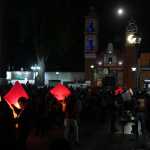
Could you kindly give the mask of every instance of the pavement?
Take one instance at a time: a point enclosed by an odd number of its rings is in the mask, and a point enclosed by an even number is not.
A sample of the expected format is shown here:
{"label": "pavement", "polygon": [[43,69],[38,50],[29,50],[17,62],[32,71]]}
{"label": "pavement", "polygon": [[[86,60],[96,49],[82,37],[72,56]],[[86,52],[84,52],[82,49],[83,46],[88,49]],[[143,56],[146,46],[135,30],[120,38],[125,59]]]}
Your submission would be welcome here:
{"label": "pavement", "polygon": [[[27,141],[27,149],[30,150],[48,150],[49,146],[50,143],[54,140],[58,138],[63,138],[64,136],[64,128],[56,127],[54,128],[49,129],[49,130],[47,134],[48,135],[43,136],[39,136],[35,135],[35,134],[34,130],[33,133],[32,131]],[[85,144],[90,138],[99,127],[99,123],[97,121],[93,121],[85,120],[87,121],[83,120],[85,121],[81,122],[79,129],[80,135],[79,134],[80,138],[80,142],[82,146],[83,148],[83,146],[87,144]],[[74,145],[72,148],[74,149]],[[76,146],[75,149],[77,148]]]}
{"label": "pavement", "polygon": [[[109,125],[108,123],[102,124],[100,122],[92,120],[93,121],[89,120],[81,123],[80,128],[80,145],[78,146],[72,145],[72,150],[144,150],[142,149],[150,150],[150,135],[149,137],[148,133],[144,139],[141,135],[137,140],[134,135],[125,133],[124,136],[121,132],[117,132],[112,134],[109,130]],[[28,150],[50,150],[49,147],[49,145],[54,139],[59,138],[63,138],[63,128],[51,128],[46,136],[39,137],[41,136],[35,136],[35,134],[31,133],[30,137],[28,139],[27,144]]]}

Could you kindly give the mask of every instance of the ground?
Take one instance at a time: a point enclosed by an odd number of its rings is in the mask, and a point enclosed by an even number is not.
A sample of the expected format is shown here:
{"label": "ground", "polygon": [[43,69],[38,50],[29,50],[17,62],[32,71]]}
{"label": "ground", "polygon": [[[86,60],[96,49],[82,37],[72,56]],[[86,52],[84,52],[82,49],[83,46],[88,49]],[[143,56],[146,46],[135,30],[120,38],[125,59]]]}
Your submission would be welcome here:
{"label": "ground", "polygon": [[[121,150],[133,150],[135,149],[140,150],[145,149],[149,149],[150,145],[148,133],[147,135],[145,138],[145,140],[142,136],[138,139],[136,139],[134,135],[128,134],[124,134],[124,135],[120,132],[114,133],[110,133],[109,128],[109,124],[108,122],[103,124],[98,121],[91,120],[88,120],[81,122],[80,129],[80,145],[78,146],[73,145],[72,148],[74,150]],[[43,136],[36,136],[33,131],[28,139],[27,146],[28,144],[28,150],[48,150],[49,144],[56,138],[63,137],[63,128],[54,128],[50,129],[47,135]]]}

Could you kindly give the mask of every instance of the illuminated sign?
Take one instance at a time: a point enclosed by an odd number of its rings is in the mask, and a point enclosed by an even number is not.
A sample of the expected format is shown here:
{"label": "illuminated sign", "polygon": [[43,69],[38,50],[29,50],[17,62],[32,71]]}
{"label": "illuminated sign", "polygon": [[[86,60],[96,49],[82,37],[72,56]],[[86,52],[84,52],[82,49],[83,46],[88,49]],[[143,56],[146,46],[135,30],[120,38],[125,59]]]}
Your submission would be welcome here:
{"label": "illuminated sign", "polygon": [[34,78],[34,72],[24,71],[14,71],[10,72],[7,72],[7,75],[9,75],[9,77],[6,77],[12,80],[25,80],[25,79],[29,80],[33,80]]}

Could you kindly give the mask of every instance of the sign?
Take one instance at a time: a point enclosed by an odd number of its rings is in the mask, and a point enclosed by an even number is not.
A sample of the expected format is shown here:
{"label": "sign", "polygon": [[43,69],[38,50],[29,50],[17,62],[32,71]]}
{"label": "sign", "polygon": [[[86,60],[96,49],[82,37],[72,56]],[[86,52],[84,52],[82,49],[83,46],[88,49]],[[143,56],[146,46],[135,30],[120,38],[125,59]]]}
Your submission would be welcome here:
{"label": "sign", "polygon": [[25,80],[25,79],[29,80],[33,80],[34,78],[34,72],[24,71],[12,71],[11,74],[11,80]]}

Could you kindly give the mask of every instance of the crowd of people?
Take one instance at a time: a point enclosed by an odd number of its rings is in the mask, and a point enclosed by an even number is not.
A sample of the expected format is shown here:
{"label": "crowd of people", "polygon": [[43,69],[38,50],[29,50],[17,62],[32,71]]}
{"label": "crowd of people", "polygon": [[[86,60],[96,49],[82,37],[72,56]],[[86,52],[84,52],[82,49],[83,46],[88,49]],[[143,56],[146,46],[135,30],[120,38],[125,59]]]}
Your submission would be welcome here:
{"label": "crowd of people", "polygon": [[[33,129],[35,130],[35,135],[42,136],[48,133],[49,128],[58,127],[64,127],[64,139],[70,143],[70,134],[71,128],[73,128],[74,136],[74,143],[79,145],[80,141],[80,135],[79,131],[80,123],[85,119],[93,119],[97,120],[101,123],[110,123],[110,132],[114,133],[118,130],[116,124],[121,125],[122,121],[126,122],[132,120],[132,117],[134,117],[135,123],[135,127],[137,130],[138,122],[140,121],[143,134],[150,129],[148,128],[150,123],[149,117],[150,111],[149,95],[143,92],[139,92],[130,93],[127,88],[121,93],[115,94],[115,87],[110,89],[97,87],[95,88],[90,87],[84,88],[78,88],[74,89],[70,86],[71,95],[67,97],[61,102],[56,99],[49,91],[51,87],[39,87],[29,84],[25,84],[27,85],[22,85],[29,95],[29,99],[27,100],[23,97],[21,97],[17,100],[20,106],[19,110],[13,103],[11,106],[5,101],[3,97],[10,89],[13,85],[9,85],[0,88],[1,99],[0,104],[0,144],[7,148],[9,146],[13,147],[13,149],[26,149],[26,145],[27,139]],[[126,99],[122,96],[126,91],[130,95],[130,99]],[[14,117],[14,111],[17,115],[17,117]],[[65,107],[62,106],[65,105]]]}

